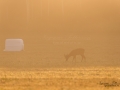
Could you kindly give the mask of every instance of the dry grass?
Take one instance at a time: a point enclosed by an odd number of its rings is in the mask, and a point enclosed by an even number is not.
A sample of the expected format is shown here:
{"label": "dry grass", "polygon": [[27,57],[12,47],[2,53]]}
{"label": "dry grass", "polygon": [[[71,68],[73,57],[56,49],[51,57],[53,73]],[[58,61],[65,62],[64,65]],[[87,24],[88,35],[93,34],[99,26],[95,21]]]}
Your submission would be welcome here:
{"label": "dry grass", "polygon": [[[53,68],[29,69],[1,69],[0,72],[0,90],[101,90],[99,89],[106,90],[118,90],[120,87],[119,88],[120,80],[119,81],[120,73],[120,68],[106,67],[90,67],[88,68],[84,67],[82,68]],[[115,84],[112,82],[116,82]]]}

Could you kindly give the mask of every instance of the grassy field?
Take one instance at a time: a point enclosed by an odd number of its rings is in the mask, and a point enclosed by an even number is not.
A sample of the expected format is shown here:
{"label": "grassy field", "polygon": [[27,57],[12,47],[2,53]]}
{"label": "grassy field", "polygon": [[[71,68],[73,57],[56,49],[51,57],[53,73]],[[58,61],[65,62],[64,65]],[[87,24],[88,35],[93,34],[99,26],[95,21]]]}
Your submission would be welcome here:
{"label": "grassy field", "polygon": [[116,67],[91,67],[85,68],[87,67],[82,67],[80,68],[44,68],[22,69],[4,69],[6,68],[2,69],[1,67],[0,72],[0,90],[118,90],[120,87],[120,78],[119,80],[120,74],[120,68]]}
{"label": "grassy field", "polygon": [[[119,90],[120,88],[120,55],[120,24],[119,26],[120,20],[120,0],[75,0],[15,0],[0,0],[0,90]],[[3,51],[5,48],[5,39],[23,39],[24,43],[24,50],[20,52],[7,52]],[[68,61],[65,61],[64,55],[70,53],[73,49],[81,48],[85,49],[85,53],[86,61],[82,61],[80,56],[75,57],[77,62],[73,61],[73,57],[70,57]]]}

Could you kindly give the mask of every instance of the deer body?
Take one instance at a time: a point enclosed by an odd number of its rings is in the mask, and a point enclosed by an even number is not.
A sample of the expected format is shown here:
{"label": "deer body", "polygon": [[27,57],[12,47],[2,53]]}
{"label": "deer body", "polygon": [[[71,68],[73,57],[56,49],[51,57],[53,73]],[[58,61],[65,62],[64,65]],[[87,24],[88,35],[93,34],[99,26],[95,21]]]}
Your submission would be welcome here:
{"label": "deer body", "polygon": [[65,55],[64,54],[66,61],[72,56],[73,56],[73,60],[76,60],[76,56],[79,55],[81,55],[83,61],[84,58],[85,60],[84,52],[85,50],[81,48],[77,48],[79,49],[72,50],[69,54]]}

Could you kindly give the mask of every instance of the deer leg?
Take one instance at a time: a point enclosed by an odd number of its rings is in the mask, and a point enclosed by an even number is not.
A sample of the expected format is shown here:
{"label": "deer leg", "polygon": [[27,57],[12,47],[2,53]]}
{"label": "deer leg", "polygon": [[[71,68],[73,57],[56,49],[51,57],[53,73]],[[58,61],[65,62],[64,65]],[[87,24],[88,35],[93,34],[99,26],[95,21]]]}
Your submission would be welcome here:
{"label": "deer leg", "polygon": [[81,63],[83,61],[84,57],[85,56],[81,55],[82,58]]}
{"label": "deer leg", "polygon": [[83,54],[83,59],[86,60],[86,58]]}
{"label": "deer leg", "polygon": [[82,58],[81,63],[83,60],[83,56],[81,55]]}
{"label": "deer leg", "polygon": [[76,56],[73,56],[73,62],[75,60],[76,62]]}
{"label": "deer leg", "polygon": [[82,62],[84,58],[85,61],[86,59],[84,55],[80,55],[82,56]]}
{"label": "deer leg", "polygon": [[75,63],[76,61],[76,55],[75,57]]}

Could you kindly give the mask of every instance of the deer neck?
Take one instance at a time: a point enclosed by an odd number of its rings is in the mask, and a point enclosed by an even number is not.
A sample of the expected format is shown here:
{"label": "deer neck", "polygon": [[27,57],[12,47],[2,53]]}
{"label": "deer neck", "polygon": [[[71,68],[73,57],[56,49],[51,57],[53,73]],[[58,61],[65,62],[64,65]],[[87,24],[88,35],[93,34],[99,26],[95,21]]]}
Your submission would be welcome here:
{"label": "deer neck", "polygon": [[72,56],[70,52],[67,56],[68,58]]}

